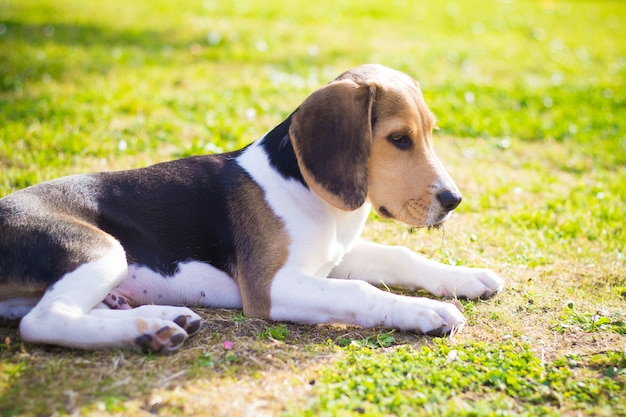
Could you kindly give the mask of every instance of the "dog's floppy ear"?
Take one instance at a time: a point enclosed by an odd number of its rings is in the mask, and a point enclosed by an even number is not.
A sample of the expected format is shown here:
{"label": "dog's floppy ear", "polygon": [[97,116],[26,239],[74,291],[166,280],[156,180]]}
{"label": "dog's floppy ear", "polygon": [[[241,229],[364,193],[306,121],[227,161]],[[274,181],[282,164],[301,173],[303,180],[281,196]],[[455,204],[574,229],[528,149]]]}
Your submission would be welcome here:
{"label": "dog's floppy ear", "polygon": [[337,208],[348,211],[354,210],[363,205],[367,196],[368,182],[368,163],[372,141],[372,109],[375,92],[374,87],[357,85],[353,80],[341,80],[333,82],[311,94],[293,114],[289,132],[301,172],[308,186],[328,203]]}

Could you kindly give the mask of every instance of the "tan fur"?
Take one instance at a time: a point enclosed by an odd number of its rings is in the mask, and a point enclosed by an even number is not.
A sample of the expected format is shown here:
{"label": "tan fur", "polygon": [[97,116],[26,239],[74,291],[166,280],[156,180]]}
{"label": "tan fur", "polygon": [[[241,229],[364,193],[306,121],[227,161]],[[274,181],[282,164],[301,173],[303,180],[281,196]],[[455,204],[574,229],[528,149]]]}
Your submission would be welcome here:
{"label": "tan fur", "polygon": [[267,203],[262,189],[254,182],[248,178],[242,176],[238,185],[239,196],[229,201],[232,220],[236,228],[235,233],[235,241],[238,248],[238,253],[243,256],[236,260],[236,267],[235,276],[241,295],[244,314],[250,317],[269,318],[271,305],[270,296],[270,286],[273,278],[277,272],[285,263],[289,254],[288,249],[290,240],[285,230],[283,221],[277,217]]}
{"label": "tan fur", "polygon": [[14,298],[29,298],[31,297],[36,298],[40,298],[44,293],[46,289],[46,284],[39,284],[35,285],[20,283],[8,283],[0,285],[0,301],[2,301]]}
{"label": "tan fur", "polygon": [[148,328],[148,324],[145,320],[141,319],[136,319],[135,322],[136,328],[138,332],[138,333],[142,334],[146,332]]}

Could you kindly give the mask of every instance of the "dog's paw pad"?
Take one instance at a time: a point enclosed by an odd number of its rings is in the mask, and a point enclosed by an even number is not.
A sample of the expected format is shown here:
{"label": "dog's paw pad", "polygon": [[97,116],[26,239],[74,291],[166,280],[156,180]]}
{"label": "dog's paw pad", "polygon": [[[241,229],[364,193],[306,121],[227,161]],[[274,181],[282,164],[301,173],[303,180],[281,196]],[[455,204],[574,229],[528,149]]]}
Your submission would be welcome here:
{"label": "dog's paw pad", "polygon": [[155,333],[156,337],[156,341],[164,348],[171,351],[176,349],[186,340],[187,336],[186,332],[181,332],[179,328],[170,326],[164,326]]}
{"label": "dog's paw pad", "polygon": [[142,351],[150,351],[151,349],[151,343],[153,338],[151,335],[147,334],[143,334],[143,335],[137,337],[134,342],[137,346],[141,348]]}
{"label": "dog's paw pad", "polygon": [[116,309],[125,310],[133,308],[125,298],[112,292],[107,295],[103,301],[106,305],[112,309]]}
{"label": "dog's paw pad", "polygon": [[185,330],[189,336],[195,335],[200,329],[202,324],[202,320],[195,318],[189,315],[180,315],[173,320],[176,324]]}
{"label": "dog's paw pad", "polygon": [[143,352],[170,352],[178,349],[187,338],[187,334],[176,326],[166,326],[168,325],[162,327],[153,334],[145,333],[135,339],[135,343]]}

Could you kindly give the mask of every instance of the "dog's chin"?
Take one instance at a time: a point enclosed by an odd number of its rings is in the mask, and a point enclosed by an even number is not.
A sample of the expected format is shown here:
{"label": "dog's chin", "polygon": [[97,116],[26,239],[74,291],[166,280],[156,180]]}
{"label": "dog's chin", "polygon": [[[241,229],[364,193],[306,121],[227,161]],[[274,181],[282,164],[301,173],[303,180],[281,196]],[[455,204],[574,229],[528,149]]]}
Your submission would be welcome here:
{"label": "dog's chin", "polygon": [[428,226],[426,227],[430,230],[435,229],[439,229],[444,227],[447,217],[442,220],[438,222]]}
{"label": "dog's chin", "polygon": [[448,219],[450,218],[451,212],[446,212],[437,216],[437,218],[432,221],[427,227],[429,228],[427,229],[439,229],[443,227]]}
{"label": "dog's chin", "polygon": [[430,230],[433,229],[439,229],[443,227],[447,220],[448,216],[444,216],[444,217],[435,221],[424,220],[420,220],[415,218],[397,218],[393,219],[406,224],[413,229],[421,229],[425,228]]}
{"label": "dog's chin", "polygon": [[416,213],[411,210],[400,210],[401,215],[397,215],[389,210],[384,206],[379,206],[376,210],[381,217],[387,219],[392,219],[403,223],[415,229],[425,228],[432,229],[438,229],[444,226],[444,224],[449,217],[450,213],[448,212],[440,213],[436,215],[430,214],[426,216],[421,216],[422,213]]}
{"label": "dog's chin", "polygon": [[429,219],[428,223],[425,227],[429,229],[430,230],[435,229],[439,229],[443,228],[446,222],[449,218],[450,216],[450,212],[445,212],[447,213],[439,214],[436,218],[432,219],[433,218]]}
{"label": "dog's chin", "polygon": [[441,229],[445,227],[446,219],[448,218],[446,218],[437,222],[424,224],[424,223],[419,224],[415,224],[407,223],[413,229],[421,229],[436,230]]}

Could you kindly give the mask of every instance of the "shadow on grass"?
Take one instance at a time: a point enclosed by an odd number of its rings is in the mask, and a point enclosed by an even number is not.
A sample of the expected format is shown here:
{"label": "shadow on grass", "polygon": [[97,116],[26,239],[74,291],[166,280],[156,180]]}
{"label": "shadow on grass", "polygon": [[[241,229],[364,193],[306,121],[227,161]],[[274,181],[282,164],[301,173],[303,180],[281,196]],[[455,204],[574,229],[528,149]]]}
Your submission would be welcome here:
{"label": "shadow on grass", "polygon": [[286,45],[273,55],[265,54],[255,46],[256,36],[253,29],[233,30],[234,35],[225,34],[217,39],[210,39],[211,30],[195,33],[182,28],[178,31],[169,29],[125,29],[78,23],[74,24],[63,23],[47,24],[26,23],[15,19],[0,21],[6,28],[0,38],[0,92],[9,92],[20,88],[27,82],[66,79],[72,80],[84,73],[106,74],[112,69],[135,68],[148,65],[181,67],[196,62],[204,64],[208,62],[251,63],[255,65],[280,63],[288,67],[295,62],[303,64],[316,62],[315,57],[310,56],[304,48],[291,48]]}
{"label": "shadow on grass", "polygon": [[0,23],[5,26],[5,31],[0,37],[0,91],[9,91],[19,88],[29,81],[57,79],[82,73],[106,73],[114,67],[137,67],[147,64],[163,65],[169,63],[182,65],[181,59],[186,60],[191,59],[217,60],[230,46],[226,39],[211,45],[204,37],[180,36],[170,30],[123,29],[86,24],[70,24],[66,23],[44,24],[27,23],[9,19]]}
{"label": "shadow on grass", "polygon": [[[7,40],[19,40],[34,46],[43,46],[52,43],[80,47],[78,46],[89,47],[97,45],[113,48],[127,46],[135,46],[147,51],[158,51],[172,40],[166,37],[166,33],[153,30],[123,30],[84,24],[69,24],[65,23],[43,24],[25,23],[18,20],[8,20],[2,22],[7,27],[2,39]],[[170,43],[173,48],[182,45],[174,45]]]}

